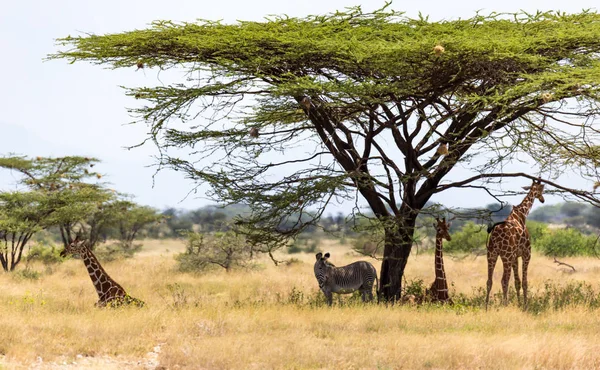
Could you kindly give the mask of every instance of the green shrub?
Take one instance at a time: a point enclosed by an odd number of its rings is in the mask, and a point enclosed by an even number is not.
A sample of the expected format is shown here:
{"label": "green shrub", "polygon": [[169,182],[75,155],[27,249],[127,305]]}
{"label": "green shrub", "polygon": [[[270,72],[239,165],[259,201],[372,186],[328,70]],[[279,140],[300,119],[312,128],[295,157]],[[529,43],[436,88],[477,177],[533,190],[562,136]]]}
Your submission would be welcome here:
{"label": "green shrub", "polygon": [[423,297],[425,294],[427,289],[423,280],[421,279],[415,279],[404,283],[402,289],[402,296],[412,295],[416,297]]}
{"label": "green shrub", "polygon": [[28,267],[26,269],[20,270],[16,272],[15,276],[17,279],[32,280],[37,280],[41,277],[41,273]]}
{"label": "green shrub", "polygon": [[549,230],[543,234],[541,238],[537,239],[533,244],[533,248],[548,256],[564,257],[573,256],[583,256],[593,254],[593,250],[596,240],[596,236],[589,236],[582,234],[579,230],[571,228],[561,229]]}
{"label": "green shrub", "polygon": [[36,243],[30,247],[25,259],[27,263],[34,261],[39,261],[46,265],[61,263],[63,259],[60,255],[61,248],[57,248],[53,245],[49,245],[44,243]]}
{"label": "green shrub", "polygon": [[532,245],[543,237],[548,231],[548,226],[547,224],[542,222],[526,220],[526,226],[530,236],[530,238]]}
{"label": "green shrub", "polygon": [[466,253],[470,253],[481,249],[485,249],[488,235],[486,227],[468,221],[461,229],[461,230],[451,234],[452,240],[450,241],[444,241],[444,251],[452,253],[461,252]]}

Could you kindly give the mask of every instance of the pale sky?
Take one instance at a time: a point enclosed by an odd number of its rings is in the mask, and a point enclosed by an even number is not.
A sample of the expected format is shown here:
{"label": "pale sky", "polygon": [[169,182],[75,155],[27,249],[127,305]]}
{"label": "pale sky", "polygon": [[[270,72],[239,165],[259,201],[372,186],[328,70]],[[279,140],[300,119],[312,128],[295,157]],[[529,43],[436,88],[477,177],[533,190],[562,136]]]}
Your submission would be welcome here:
{"label": "pale sky", "polygon": [[[84,33],[104,34],[143,28],[154,20],[193,21],[198,18],[224,21],[230,23],[236,20],[261,20],[265,15],[278,14],[297,16],[326,13],[360,4],[366,11],[383,6],[384,1],[305,0],[301,1],[261,0],[247,1],[117,0],[90,1],[80,0],[2,0],[0,4],[0,65],[2,88],[0,92],[0,155],[14,153],[32,156],[53,156],[72,155],[93,156],[103,160],[99,170],[117,191],[133,194],[138,202],[162,209],[168,206],[191,209],[210,203],[206,199],[190,197],[183,199],[193,185],[176,172],[161,171],[153,183],[152,155],[157,151],[152,145],[130,150],[123,149],[146,138],[145,125],[126,125],[131,120],[125,108],[133,105],[133,100],[125,96],[120,86],[154,85],[158,83],[156,73],[151,71],[110,70],[84,63],[68,64],[65,60],[42,62],[45,56],[56,51],[55,38]],[[586,8],[599,8],[598,0],[547,1],[446,1],[431,0],[427,1],[394,1],[392,8],[415,16],[419,11],[434,20],[472,17],[478,9],[484,13],[545,10],[578,12]],[[492,198],[466,189],[446,194],[435,200],[451,206],[473,207],[490,203]],[[15,180],[9,172],[1,171],[0,176],[0,189],[14,189]],[[512,180],[503,187],[514,191],[529,182],[524,180]],[[549,197],[547,204],[562,200],[555,197]],[[509,202],[516,204],[520,199],[510,197]],[[351,209],[349,204],[340,208],[345,211]]]}

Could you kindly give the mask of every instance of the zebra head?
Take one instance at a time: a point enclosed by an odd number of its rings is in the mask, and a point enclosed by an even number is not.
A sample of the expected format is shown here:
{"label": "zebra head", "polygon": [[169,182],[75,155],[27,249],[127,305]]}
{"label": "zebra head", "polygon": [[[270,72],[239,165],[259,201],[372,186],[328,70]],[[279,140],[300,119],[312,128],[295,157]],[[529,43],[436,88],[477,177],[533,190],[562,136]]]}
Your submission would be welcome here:
{"label": "zebra head", "polygon": [[320,287],[324,284],[327,278],[327,272],[332,266],[327,260],[330,256],[329,252],[324,255],[321,253],[316,253],[316,261],[314,266],[314,270],[315,276],[318,282]]}

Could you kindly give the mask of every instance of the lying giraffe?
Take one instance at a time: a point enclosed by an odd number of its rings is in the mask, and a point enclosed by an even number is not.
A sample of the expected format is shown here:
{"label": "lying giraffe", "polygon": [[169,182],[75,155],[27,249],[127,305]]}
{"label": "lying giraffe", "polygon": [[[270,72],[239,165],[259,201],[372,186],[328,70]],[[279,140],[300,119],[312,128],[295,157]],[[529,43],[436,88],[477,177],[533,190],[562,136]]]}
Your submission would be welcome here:
{"label": "lying giraffe", "polygon": [[486,310],[488,306],[490,293],[493,281],[493,272],[499,255],[503,264],[503,274],[501,282],[503,293],[503,303],[507,305],[508,299],[508,286],[512,267],[515,275],[515,286],[517,294],[517,299],[520,300],[520,293],[521,283],[518,272],[518,257],[522,257],[523,269],[522,281],[523,295],[523,303],[526,308],[527,300],[528,285],[527,274],[528,266],[531,256],[531,252],[530,237],[526,227],[526,219],[536,198],[542,203],[544,203],[543,191],[544,187],[540,180],[534,180],[532,186],[523,188],[529,192],[520,204],[514,207],[505,221],[496,224],[488,228],[489,236],[487,247],[488,273],[486,301]]}
{"label": "lying giraffe", "polygon": [[445,218],[442,219],[436,218],[437,223],[434,226],[436,230],[436,239],[435,262],[435,275],[436,277],[429,290],[429,293],[433,302],[452,303],[452,301],[449,297],[448,292],[448,288],[443,261],[443,238],[450,242],[451,238],[449,231],[450,224],[446,222]]}
{"label": "lying giraffe", "polygon": [[144,302],[128,295],[123,288],[110,277],[103,268],[94,254],[87,246],[85,241],[81,241],[78,237],[60,253],[64,257],[68,254],[77,254],[82,258],[99,297],[99,301],[95,305],[98,307],[117,307],[123,305],[134,305],[140,307],[144,306]]}

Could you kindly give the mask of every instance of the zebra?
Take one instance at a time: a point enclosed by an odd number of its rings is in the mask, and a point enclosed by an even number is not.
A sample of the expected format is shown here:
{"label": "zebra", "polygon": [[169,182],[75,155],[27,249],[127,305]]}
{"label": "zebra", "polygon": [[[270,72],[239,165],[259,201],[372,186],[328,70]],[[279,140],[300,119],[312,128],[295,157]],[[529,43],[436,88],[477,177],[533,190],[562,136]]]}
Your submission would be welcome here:
{"label": "zebra", "polygon": [[332,306],[332,293],[344,294],[353,292],[359,290],[362,294],[362,298],[363,302],[369,301],[373,300],[373,283],[377,281],[376,290],[378,294],[378,281],[376,269],[371,263],[364,261],[355,262],[345,266],[336,267],[328,261],[330,254],[317,253],[314,268],[314,273],[320,288],[327,300],[327,305]]}

